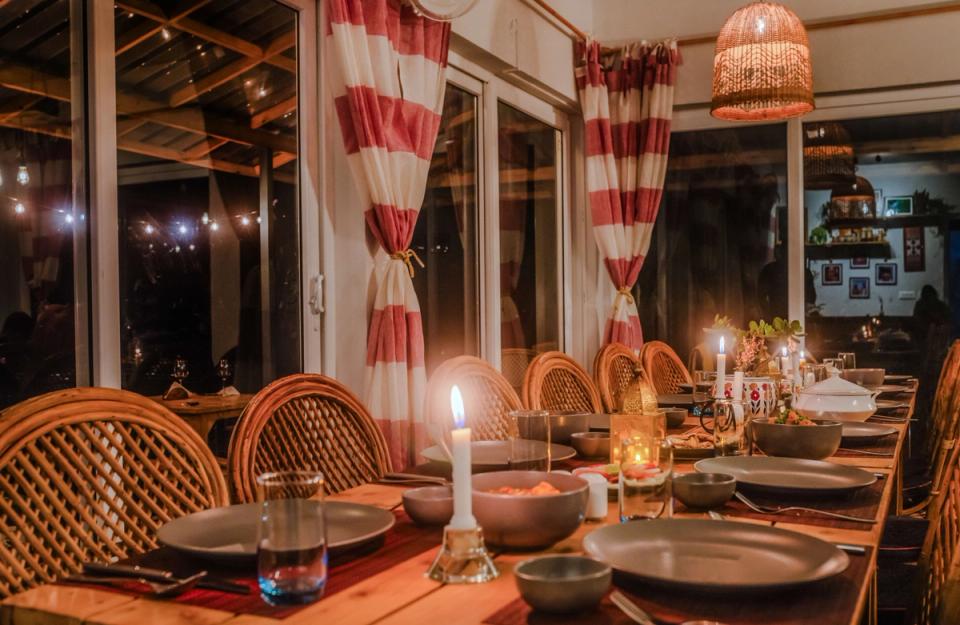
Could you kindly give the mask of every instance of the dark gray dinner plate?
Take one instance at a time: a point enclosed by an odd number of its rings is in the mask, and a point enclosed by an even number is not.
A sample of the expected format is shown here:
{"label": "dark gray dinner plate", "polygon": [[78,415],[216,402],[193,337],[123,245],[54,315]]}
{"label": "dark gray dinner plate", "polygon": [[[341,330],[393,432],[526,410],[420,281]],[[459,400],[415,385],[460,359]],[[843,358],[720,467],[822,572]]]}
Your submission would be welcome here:
{"label": "dark gray dinner plate", "polygon": [[882,438],[897,433],[897,429],[890,426],[876,423],[860,422],[842,422],[842,440],[849,443],[861,445],[875,442]]}
{"label": "dark gray dinner plate", "polygon": [[703,473],[722,473],[732,475],[740,486],[784,493],[823,494],[838,494],[852,491],[872,485],[877,479],[874,474],[854,467],[824,461],[781,457],[759,456],[728,456],[700,460],[694,465],[696,470]]}
{"label": "dark gray dinner plate", "polygon": [[880,386],[874,387],[871,390],[878,392],[882,395],[897,394],[913,392],[911,388],[903,385],[885,384]]}
{"label": "dark gray dinner plate", "polygon": [[884,384],[902,384],[911,380],[914,376],[903,374],[886,374],[884,378]]}
{"label": "dark gray dinner plate", "polygon": [[[158,528],[158,539],[160,543],[191,555],[214,560],[231,560],[255,557],[257,549],[257,537],[261,506],[258,502],[208,509],[173,520]],[[328,549],[341,549],[356,546],[372,540],[386,533],[395,524],[395,517],[391,512],[377,507],[347,502],[329,501],[324,504],[327,529]]]}
{"label": "dark gray dinner plate", "polygon": [[619,571],[651,583],[703,590],[726,591],[754,591],[800,585],[826,579],[841,573],[849,566],[849,557],[834,545],[804,534],[759,524],[695,519],[660,519],[605,526],[587,535],[582,543],[587,554]]}
{"label": "dark gray dinner plate", "polygon": [[[484,470],[489,471],[506,469],[511,463],[511,441],[471,441],[471,459],[474,470]],[[541,441],[521,440],[522,446],[519,457],[512,460],[515,462],[530,462],[546,458],[546,443]],[[556,444],[551,444],[551,461],[555,462],[569,459],[576,456],[576,451],[572,447]],[[432,462],[449,464],[449,461],[440,446],[432,446],[422,451],[420,455]]]}

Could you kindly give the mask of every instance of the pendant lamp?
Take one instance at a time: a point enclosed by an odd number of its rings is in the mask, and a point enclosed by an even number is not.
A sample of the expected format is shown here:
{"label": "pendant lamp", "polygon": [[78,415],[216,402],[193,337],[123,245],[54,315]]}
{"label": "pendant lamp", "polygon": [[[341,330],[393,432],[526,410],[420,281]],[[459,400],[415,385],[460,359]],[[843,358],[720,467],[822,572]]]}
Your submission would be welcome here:
{"label": "pendant lamp", "polygon": [[719,34],[715,52],[711,112],[715,118],[736,121],[750,121],[782,119],[801,115],[814,110],[812,71],[807,33],[800,19],[791,11],[782,5],[770,2],[757,2],[741,8],[728,19]]}
{"label": "pendant lamp", "polygon": [[804,166],[804,188],[809,189],[832,189],[840,185],[849,185],[855,182],[855,161],[852,139],[843,125],[836,122],[805,124],[804,133],[803,162]]}

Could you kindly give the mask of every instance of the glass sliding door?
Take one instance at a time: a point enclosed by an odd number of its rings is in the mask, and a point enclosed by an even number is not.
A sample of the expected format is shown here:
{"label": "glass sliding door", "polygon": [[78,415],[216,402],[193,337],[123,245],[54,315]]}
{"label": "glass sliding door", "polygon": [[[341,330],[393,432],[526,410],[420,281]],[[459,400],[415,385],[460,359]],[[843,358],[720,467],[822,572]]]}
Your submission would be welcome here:
{"label": "glass sliding door", "polygon": [[196,0],[168,5],[118,2],[115,8],[121,349],[124,387],[148,395],[160,394],[168,387],[175,362],[185,360],[188,373],[185,386],[196,393],[219,390],[221,374],[241,392],[255,392],[278,377],[301,370],[301,311],[297,37],[297,11],[272,0]]}
{"label": "glass sliding door", "polygon": [[561,225],[558,216],[560,155],[557,129],[503,102],[498,102],[499,169],[499,200],[501,339],[501,361],[503,372],[514,386],[518,387],[529,360],[539,352],[559,349],[561,344],[560,288],[561,260],[559,245]]}
{"label": "glass sliding door", "polygon": [[[87,233],[82,197],[75,201],[75,187],[82,190],[83,160],[73,155],[83,153],[80,136],[75,136],[74,114],[83,110],[74,106],[73,92],[82,92],[82,78],[70,75],[74,45],[73,29],[81,29],[72,19],[68,0],[22,1],[0,4],[0,202],[0,409],[23,399],[52,390],[74,386],[78,378],[77,345],[86,342],[86,327],[76,327],[77,297],[87,295],[75,292],[75,272],[85,272],[74,260],[74,247],[78,247],[81,266]],[[84,380],[88,366],[82,354],[79,371]]]}
{"label": "glass sliding door", "polygon": [[477,96],[452,84],[447,84],[440,130],[431,163],[425,198],[418,219],[411,246],[426,264],[423,269],[417,268],[414,278],[414,285],[421,308],[425,347],[425,359],[428,375],[442,362],[454,356],[479,354],[479,313],[477,233],[478,187],[477,152]]}

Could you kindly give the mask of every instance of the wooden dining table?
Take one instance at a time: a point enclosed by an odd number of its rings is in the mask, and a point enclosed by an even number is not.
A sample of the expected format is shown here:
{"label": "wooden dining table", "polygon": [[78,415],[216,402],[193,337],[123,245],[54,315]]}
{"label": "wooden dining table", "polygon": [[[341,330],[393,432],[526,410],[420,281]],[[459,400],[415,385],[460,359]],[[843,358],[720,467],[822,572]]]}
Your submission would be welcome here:
{"label": "wooden dining table", "polygon": [[[312,605],[276,610],[264,605],[255,594],[241,601],[213,591],[190,591],[183,600],[165,601],[148,599],[131,593],[59,583],[44,585],[5,599],[0,605],[0,623],[7,625],[262,625],[334,624],[341,625],[625,625],[632,622],[605,598],[597,610],[575,615],[549,615],[532,612],[519,596],[513,573],[516,563],[543,553],[580,554],[583,537],[602,526],[618,522],[617,503],[612,501],[605,521],[585,523],[571,536],[545,550],[531,553],[493,552],[500,576],[489,583],[465,585],[443,585],[424,576],[439,548],[440,530],[415,527],[401,510],[401,493],[410,486],[368,484],[328,497],[393,510],[398,521],[381,546],[344,563],[332,562],[326,596]],[[809,585],[762,595],[670,590],[615,576],[615,584],[660,623],[676,625],[688,620],[711,619],[730,625],[858,625],[865,614],[867,623],[876,623],[876,560],[885,518],[893,510],[898,486],[897,474],[914,403],[911,393],[902,397],[908,406],[898,411],[895,419],[882,419],[898,431],[888,439],[882,456],[841,451],[831,461],[864,468],[880,476],[872,491],[845,505],[854,507],[861,516],[868,509],[875,524],[842,522],[806,512],[762,516],[733,501],[719,511],[731,520],[755,523],[796,531],[830,542],[865,547],[863,555],[850,554],[850,567],[841,575]],[[707,518],[703,513],[688,512],[678,505],[673,516],[681,518]],[[674,468],[681,473],[693,470],[691,462],[678,461]],[[236,579],[247,579],[254,588],[249,571],[234,571]],[[687,429],[699,424],[688,418]]]}

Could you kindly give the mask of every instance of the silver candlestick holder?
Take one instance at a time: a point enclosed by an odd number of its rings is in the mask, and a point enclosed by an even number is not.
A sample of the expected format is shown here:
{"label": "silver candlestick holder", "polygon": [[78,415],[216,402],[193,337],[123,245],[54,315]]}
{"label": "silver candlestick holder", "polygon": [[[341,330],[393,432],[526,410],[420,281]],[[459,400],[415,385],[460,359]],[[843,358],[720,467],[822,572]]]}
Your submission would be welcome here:
{"label": "silver candlestick holder", "polygon": [[477,527],[466,529],[455,528],[448,525],[444,528],[443,543],[440,550],[427,572],[429,578],[439,582],[451,584],[483,583],[498,578],[499,572],[486,549],[481,528]]}

